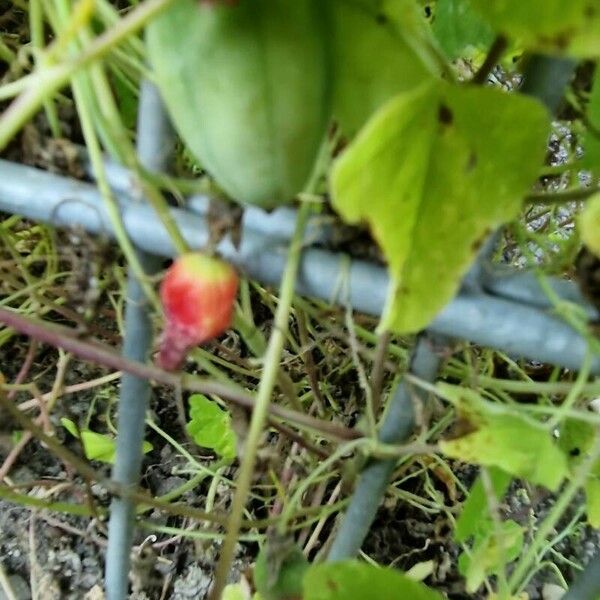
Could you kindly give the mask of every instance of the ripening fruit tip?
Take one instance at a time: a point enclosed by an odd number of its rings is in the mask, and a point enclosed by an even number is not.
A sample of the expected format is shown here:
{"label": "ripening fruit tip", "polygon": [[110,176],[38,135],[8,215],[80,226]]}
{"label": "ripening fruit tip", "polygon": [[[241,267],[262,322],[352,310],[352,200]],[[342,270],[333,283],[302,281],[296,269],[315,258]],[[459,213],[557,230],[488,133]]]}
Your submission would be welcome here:
{"label": "ripening fruit tip", "polygon": [[159,366],[167,370],[175,370],[181,366],[188,351],[193,347],[206,342],[222,334],[231,324],[235,299],[238,285],[238,277],[232,266],[221,260],[200,253],[192,252],[183,255],[176,259],[168,270],[161,284],[160,295],[165,315],[165,327],[160,343],[160,347],[157,361]]}

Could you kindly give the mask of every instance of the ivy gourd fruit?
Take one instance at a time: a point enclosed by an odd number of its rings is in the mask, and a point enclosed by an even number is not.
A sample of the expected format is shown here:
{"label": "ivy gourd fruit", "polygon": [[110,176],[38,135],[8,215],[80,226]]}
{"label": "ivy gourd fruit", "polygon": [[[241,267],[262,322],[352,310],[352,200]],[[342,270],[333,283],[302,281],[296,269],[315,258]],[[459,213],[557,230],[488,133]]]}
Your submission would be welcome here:
{"label": "ivy gourd fruit", "polygon": [[196,0],[178,0],[149,25],[147,32],[147,46],[157,83],[175,126],[184,141],[221,188],[237,202],[269,208],[291,201],[295,195],[303,190],[311,175],[331,112],[327,16],[329,11],[321,0],[241,0],[235,3],[200,3]]}

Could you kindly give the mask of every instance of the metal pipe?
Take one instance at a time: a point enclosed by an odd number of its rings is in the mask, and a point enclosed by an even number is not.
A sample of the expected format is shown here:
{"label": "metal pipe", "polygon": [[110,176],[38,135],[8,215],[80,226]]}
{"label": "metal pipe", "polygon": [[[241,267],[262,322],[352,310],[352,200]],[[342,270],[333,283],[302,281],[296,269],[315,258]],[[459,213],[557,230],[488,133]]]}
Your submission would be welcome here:
{"label": "metal pipe", "polygon": [[[134,487],[138,484],[143,456],[142,450],[145,427],[145,418],[151,391],[149,380],[123,373],[121,381],[116,449],[116,458],[112,475],[113,480],[125,487]],[[116,497],[111,503],[105,571],[105,587],[107,600],[124,600],[128,597],[130,561],[135,525],[135,502],[128,497]],[[138,150],[140,161],[148,170],[159,170],[165,168],[170,152],[169,140],[173,136],[158,93],[154,86],[145,81],[142,86],[140,101],[138,135]],[[125,358],[145,362],[152,347],[153,334],[148,300],[139,281],[129,269],[125,315],[125,331],[123,353]],[[142,268],[149,274],[157,272],[161,262],[158,257],[143,251],[136,251]]]}
{"label": "metal pipe", "polygon": [[[388,485],[389,480],[397,463],[396,459],[372,460],[363,470],[359,478],[346,513],[328,554],[328,561],[340,560],[353,557],[358,553],[375,517],[378,507]],[[413,431],[415,416],[414,401],[419,398],[424,402],[426,394],[421,390],[414,388],[403,378],[392,395],[386,414],[379,433],[379,440],[384,443],[399,444],[406,440]],[[416,345],[409,370],[412,374],[426,381],[433,381],[438,373],[440,358],[432,346],[432,340],[423,334]]]}
{"label": "metal pipe", "polygon": [[[516,273],[512,275],[502,275],[496,282],[493,276],[485,277],[482,293],[462,291],[447,305],[429,327],[433,332],[470,341],[483,346],[494,347],[514,355],[550,363],[577,370],[586,352],[586,341],[565,323],[546,310],[550,303],[534,284],[531,276]],[[97,191],[93,185],[68,179],[21,165],[0,160],[0,210],[59,225],[81,225],[89,231],[111,233],[110,224]],[[299,293],[335,302],[348,282],[350,304],[357,310],[373,315],[379,315],[384,305],[388,282],[386,270],[383,266],[360,260],[352,260],[346,255],[309,247],[304,251],[299,273],[298,286]],[[265,212],[264,230],[259,232],[243,225],[239,249],[227,237],[219,244],[218,251],[248,275],[267,284],[277,284],[286,262],[287,244],[285,237],[272,237],[267,229],[268,217]],[[124,196],[119,196],[125,228],[137,247],[161,256],[172,256],[175,251],[164,228],[151,207]],[[199,215],[180,209],[172,209],[172,213],[185,238],[193,248],[202,248],[208,243],[209,233],[205,220]],[[573,283],[550,278],[555,290],[567,299],[582,301]],[[595,359],[592,370],[600,375],[600,359]]]}
{"label": "metal pipe", "polygon": [[600,554],[595,556],[585,568],[583,572],[577,577],[561,600],[598,600],[600,597]]}

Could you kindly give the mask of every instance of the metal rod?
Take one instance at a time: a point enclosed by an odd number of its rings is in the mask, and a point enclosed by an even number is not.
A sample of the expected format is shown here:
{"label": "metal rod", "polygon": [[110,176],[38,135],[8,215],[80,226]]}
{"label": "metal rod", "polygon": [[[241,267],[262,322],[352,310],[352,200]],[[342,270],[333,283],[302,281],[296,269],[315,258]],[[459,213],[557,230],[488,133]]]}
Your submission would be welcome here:
{"label": "metal rod", "polygon": [[585,568],[583,572],[577,577],[561,600],[598,600],[600,597],[600,555],[596,555]]}
{"label": "metal rod", "polygon": [[[373,460],[364,468],[356,485],[350,504],[328,554],[328,560],[332,561],[353,557],[358,553],[375,517],[379,505],[394,469],[397,463],[397,459]],[[414,401],[425,400],[425,394],[420,390],[414,389],[403,378],[393,394],[384,420],[379,433],[379,440],[384,443],[395,444],[401,443],[409,437],[413,431],[415,416]],[[432,347],[432,340],[423,334],[416,344],[411,365],[409,371],[416,376],[427,381],[432,381],[436,378],[441,358]]]}
{"label": "metal rod", "polygon": [[[499,276],[485,275],[481,293],[464,290],[451,301],[430,326],[432,332],[467,340],[486,347],[494,347],[510,354],[578,370],[586,351],[586,341],[549,310],[550,304],[531,275],[515,272],[511,275],[502,270]],[[0,210],[59,225],[79,225],[91,232],[111,233],[110,224],[97,191],[93,185],[68,179],[25,166],[0,160]],[[299,293],[335,302],[345,280],[349,282],[349,300],[354,309],[373,315],[379,315],[384,304],[388,280],[386,270],[383,266],[360,260],[351,260],[345,255],[309,246],[303,253],[297,289]],[[258,231],[243,224],[241,245],[237,248],[228,237],[219,244],[218,251],[249,276],[267,284],[275,285],[279,280],[286,261],[287,243],[285,237],[271,237],[268,223],[273,223],[273,229],[280,232],[282,225],[277,219],[269,222],[269,215],[264,212],[263,231]],[[136,247],[157,255],[173,256],[174,249],[167,233],[151,207],[124,196],[119,196],[125,226]],[[202,248],[208,243],[209,234],[205,218],[183,209],[172,209],[173,216],[191,247]],[[565,299],[583,302],[574,284],[551,278],[552,286]],[[593,361],[592,372],[600,375],[600,358]],[[588,303],[584,305],[588,311],[592,310]]]}
{"label": "metal rod", "polygon": [[[112,475],[114,481],[124,486],[134,487],[138,483],[143,455],[142,449],[145,426],[145,417],[150,396],[150,385],[148,380],[124,373],[121,379],[116,457]],[[135,526],[135,502],[125,497],[113,498],[111,505],[105,571],[105,587],[107,600],[124,600],[128,597],[130,558]],[[138,138],[138,149],[140,161],[146,168],[154,170],[164,168],[169,155],[170,128],[157,90],[150,83],[144,83],[140,99]],[[152,346],[153,335],[148,301],[138,280],[130,270],[128,276],[123,355],[129,359],[145,362]],[[160,266],[160,259],[143,251],[137,251],[138,257],[145,272],[149,274],[156,272]]]}

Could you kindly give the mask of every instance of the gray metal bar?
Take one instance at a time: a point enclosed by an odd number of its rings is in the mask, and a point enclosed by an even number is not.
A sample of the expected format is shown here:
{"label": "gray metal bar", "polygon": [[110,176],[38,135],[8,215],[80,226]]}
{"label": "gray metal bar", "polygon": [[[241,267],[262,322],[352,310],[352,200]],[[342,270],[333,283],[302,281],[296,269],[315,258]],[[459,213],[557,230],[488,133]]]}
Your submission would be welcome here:
{"label": "gray metal bar", "polygon": [[[393,471],[397,463],[397,459],[373,460],[364,468],[358,481],[349,506],[328,555],[328,561],[340,560],[353,557],[358,553],[375,517],[378,508]],[[389,406],[379,433],[379,438],[382,443],[396,444],[401,443],[407,439],[413,431],[415,415],[414,405],[415,399],[425,400],[425,393],[412,387],[403,379],[397,387],[391,398]],[[432,347],[432,341],[424,334],[419,340],[415,348],[410,370],[412,374],[427,381],[432,381],[436,378],[441,360]]]}
{"label": "gray metal bar", "polygon": [[[470,341],[483,346],[494,347],[514,355],[555,364],[577,370],[586,352],[586,342],[565,323],[539,307],[548,308],[549,302],[533,285],[530,275],[516,274],[503,276],[495,283],[492,276],[485,279],[483,293],[463,291],[439,314],[430,327],[433,332]],[[80,224],[91,232],[105,231],[110,234],[110,225],[98,193],[93,185],[75,181],[28,167],[0,160],[0,210],[23,215],[32,219],[64,225]],[[348,279],[350,300],[353,307],[368,314],[379,315],[384,304],[388,280],[385,267],[316,248],[308,248],[304,251],[299,273],[298,292],[334,302]],[[267,284],[278,284],[286,260],[287,244],[284,238],[273,238],[268,231],[269,216],[264,212],[264,230],[257,231],[243,225],[241,246],[237,249],[227,237],[218,247],[221,254],[250,276]],[[141,249],[163,256],[173,256],[174,250],[166,231],[150,207],[120,195],[123,219],[132,241]],[[171,210],[187,242],[194,248],[203,248],[210,237],[205,220],[199,215],[179,209]],[[569,299],[581,300],[574,284],[551,278],[556,290]],[[600,374],[600,358],[593,363],[593,372]],[[522,290],[519,281],[528,283]],[[505,294],[503,282],[507,281]]]}
{"label": "gray metal bar", "polygon": [[523,83],[519,89],[520,93],[535,97],[545,104],[552,114],[556,113],[564,96],[565,90],[573,76],[577,64],[573,59],[534,54],[529,58],[525,68]]}
{"label": "gray metal bar", "polygon": [[600,554],[595,556],[585,568],[583,572],[575,580],[561,600],[598,600],[600,597]]}
{"label": "gray metal bar", "polygon": [[[121,379],[116,457],[112,475],[113,480],[126,487],[134,487],[138,483],[143,455],[142,449],[145,429],[145,417],[151,392],[149,380],[124,373]],[[128,597],[130,558],[135,526],[135,503],[127,497],[115,497],[111,504],[105,572],[105,588],[107,600],[124,600]],[[147,169],[156,170],[164,168],[170,155],[171,130],[157,90],[147,82],[142,87],[139,112],[138,147],[140,161]],[[153,333],[148,302],[140,283],[130,270],[128,275],[127,298],[125,313],[125,334],[123,352],[125,358],[145,362],[152,347]],[[137,251],[138,258],[144,271],[149,274],[157,272],[161,261],[157,257],[142,251]]]}

